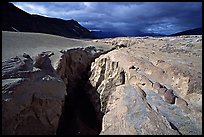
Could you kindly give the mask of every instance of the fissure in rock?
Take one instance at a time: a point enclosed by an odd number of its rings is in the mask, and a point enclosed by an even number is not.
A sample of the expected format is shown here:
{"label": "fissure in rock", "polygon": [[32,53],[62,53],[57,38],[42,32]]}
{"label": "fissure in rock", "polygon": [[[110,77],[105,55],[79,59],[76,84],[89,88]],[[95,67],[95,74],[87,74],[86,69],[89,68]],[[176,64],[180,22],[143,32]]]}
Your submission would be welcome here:
{"label": "fissure in rock", "polygon": [[[60,118],[59,125],[57,130],[57,134],[64,135],[68,134],[77,135],[83,134],[90,135],[96,135],[101,132],[102,124],[102,116],[100,110],[97,106],[100,106],[100,101],[99,96],[95,89],[91,85],[89,82],[89,73],[91,65],[95,58],[101,54],[94,53],[89,50],[81,48],[77,49],[72,49],[62,53],[63,54],[57,69],[58,73],[64,81],[66,85],[67,89],[67,95],[65,99],[65,102],[62,114]],[[98,96],[99,103],[91,99],[92,95]],[[93,90],[93,95],[88,94],[86,90]]]}

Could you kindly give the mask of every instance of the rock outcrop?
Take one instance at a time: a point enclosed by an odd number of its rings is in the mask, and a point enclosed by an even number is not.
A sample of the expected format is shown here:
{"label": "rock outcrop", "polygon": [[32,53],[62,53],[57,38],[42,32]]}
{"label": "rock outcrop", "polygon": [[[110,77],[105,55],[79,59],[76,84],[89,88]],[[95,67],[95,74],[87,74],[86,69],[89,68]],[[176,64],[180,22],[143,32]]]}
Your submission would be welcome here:
{"label": "rock outcrop", "polygon": [[51,66],[49,57],[53,54],[49,52],[43,52],[36,57],[36,59],[33,59],[28,55],[24,53],[23,56],[17,56],[6,61],[2,62],[2,134],[9,135],[47,135],[56,134],[58,126],[59,119],[61,115],[62,108],[64,104],[66,92],[66,88],[64,83],[60,77],[56,73],[52,66]]}
{"label": "rock outcrop", "polygon": [[[104,135],[111,134],[121,134],[125,135],[129,134],[146,135],[144,134],[159,135],[198,135],[202,134],[202,99],[200,98],[202,94],[201,87],[202,89],[201,75],[199,75],[201,65],[197,61],[190,65],[186,62],[182,62],[189,56],[189,60],[196,59],[188,54],[191,54],[188,52],[182,52],[188,48],[183,47],[175,46],[170,55],[167,51],[160,50],[160,44],[156,38],[152,38],[153,40],[148,39],[146,40],[142,38],[117,38],[113,39],[109,39],[97,40],[97,42],[103,42],[118,46],[121,41],[125,40],[126,46],[120,47],[115,50],[103,55],[96,59],[94,63],[92,63],[91,70],[92,73],[89,79],[92,86],[96,88],[101,100],[101,111],[104,113],[102,125],[102,130],[100,134]],[[119,72],[124,72],[123,79],[124,79],[118,86],[115,81],[120,81],[121,73]],[[197,47],[191,49],[193,53],[200,48],[200,44],[196,44]],[[175,53],[180,56],[175,62],[174,56]],[[154,46],[153,53],[148,50],[153,48],[147,46]],[[149,44],[153,41],[159,45]],[[202,58],[198,54],[197,59],[199,60]],[[181,39],[188,41],[188,39],[181,37]],[[165,56],[166,60],[162,60],[163,56]],[[198,97],[196,101],[194,96]],[[169,38],[167,43],[170,43]],[[157,59],[158,56],[161,60]]]}
{"label": "rock outcrop", "polygon": [[49,59],[54,53],[51,51],[43,52],[34,58],[26,54],[2,62],[2,115],[3,134],[30,134],[85,135],[114,135],[118,134],[125,135],[202,135],[202,80],[201,59],[202,49],[201,36],[183,36],[181,37],[168,37],[156,38],[150,37],[103,39],[93,41],[106,43],[113,47],[105,50],[90,46],[83,48],[77,48],[59,51],[62,55],[59,59],[55,70],[52,65],[54,63]]}
{"label": "rock outcrop", "polygon": [[[161,134],[161,135],[180,134],[202,134],[202,126],[200,121],[195,121],[196,118],[190,115],[191,108],[194,112],[195,111],[193,107],[190,108],[187,103],[183,98],[179,97],[176,98],[175,91],[168,89],[164,86],[159,86],[161,85],[155,82],[152,87],[152,82],[145,76],[141,77],[136,75],[138,79],[132,80],[133,74],[130,74],[130,71],[125,71],[125,75],[120,75],[125,69],[118,62],[110,59],[110,57],[115,53],[109,53],[97,59],[92,65],[92,74],[89,80],[90,80],[92,86],[97,88],[97,92],[100,94],[101,106],[101,111],[105,114],[103,118],[103,128],[101,134],[152,134],[156,135]],[[121,80],[121,77],[125,77],[126,80]],[[118,80],[119,84],[116,84]],[[175,104],[175,100],[178,102]],[[88,93],[91,95],[92,93]]]}

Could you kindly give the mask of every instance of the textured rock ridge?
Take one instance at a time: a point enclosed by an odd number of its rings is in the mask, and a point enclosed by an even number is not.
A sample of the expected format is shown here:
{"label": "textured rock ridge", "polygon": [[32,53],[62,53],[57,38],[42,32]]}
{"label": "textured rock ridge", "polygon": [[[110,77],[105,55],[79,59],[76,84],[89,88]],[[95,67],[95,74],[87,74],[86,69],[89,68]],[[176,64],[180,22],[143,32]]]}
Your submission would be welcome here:
{"label": "textured rock ridge", "polygon": [[[89,80],[93,87],[95,87],[100,95],[101,105],[102,106],[101,110],[104,114],[105,113],[107,105],[107,103],[109,99],[109,95],[114,91],[115,87],[120,85],[124,84],[125,80],[125,76],[124,71],[122,68],[118,67],[118,62],[113,62],[109,59],[111,58],[104,58],[100,59],[96,59],[94,63],[92,64],[91,69],[92,74]],[[92,91],[89,91],[90,96],[91,95],[93,94]],[[93,100],[95,100],[94,98]]]}
{"label": "textured rock ridge", "polygon": [[[91,75],[89,79],[93,87],[95,87],[100,96],[101,104],[101,110],[104,114],[102,124],[102,130],[100,134],[134,134],[143,135],[147,134],[160,135],[180,135],[196,135],[202,134],[202,108],[201,110],[202,100],[200,97],[201,83],[197,70],[191,70],[196,68],[192,65],[187,69],[185,63],[182,68],[172,60],[167,62],[163,60],[154,60],[155,56],[142,52],[139,48],[149,48],[145,45],[139,45],[135,44],[131,45],[127,38],[125,38],[127,46],[123,46],[97,58],[91,67]],[[115,39],[108,39],[100,40],[113,45],[111,42],[115,40],[116,46],[121,44],[120,39],[115,38]],[[180,57],[187,54],[179,51]],[[138,44],[145,39],[139,39]],[[171,56],[171,54],[164,54],[167,56]],[[137,41],[131,41],[137,44]],[[140,54],[144,53],[144,55]],[[115,83],[119,82],[119,84]]]}
{"label": "textured rock ridge", "polygon": [[32,59],[29,55],[25,54],[22,56],[17,56],[6,61],[2,62],[2,121],[2,134],[10,135],[14,135],[24,134],[28,135],[32,134],[36,135],[49,134],[56,134],[59,118],[61,114],[62,109],[65,100],[66,90],[64,83],[59,76],[56,75],[55,71],[51,66],[49,57],[51,56],[49,52],[45,52],[38,55],[36,59]]}
{"label": "textured rock ridge", "polygon": [[[96,87],[97,91],[100,95],[101,105],[101,111],[105,114],[103,118],[103,128],[101,134],[158,134],[164,135],[175,134],[201,134],[201,126],[192,119],[187,116],[189,112],[189,107],[187,102],[182,98],[175,95],[173,89],[168,89],[164,86],[156,82],[155,83],[150,80],[144,75],[132,75],[129,71],[125,72],[128,77],[129,74],[132,78],[120,78],[126,76],[120,74],[125,70],[117,64],[119,63],[111,60],[106,54],[97,59],[95,61],[92,65],[92,74],[89,80],[90,80],[93,87]],[[190,123],[194,126],[188,126],[186,122]],[[127,79],[128,82],[123,82],[125,81],[121,79]],[[173,114],[175,110],[178,114]],[[175,104],[175,100],[177,101],[176,105],[171,105]],[[133,76],[137,78],[133,80]],[[187,125],[183,125],[184,122]],[[119,84],[115,83],[119,82]]]}

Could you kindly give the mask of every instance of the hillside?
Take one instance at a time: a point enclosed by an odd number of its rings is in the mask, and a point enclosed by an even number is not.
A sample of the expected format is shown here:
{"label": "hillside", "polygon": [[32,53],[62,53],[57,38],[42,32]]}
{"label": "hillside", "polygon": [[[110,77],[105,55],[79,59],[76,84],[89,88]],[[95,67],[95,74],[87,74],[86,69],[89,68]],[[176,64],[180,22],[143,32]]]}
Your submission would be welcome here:
{"label": "hillside", "polygon": [[202,28],[194,28],[196,29],[192,29],[180,32],[170,35],[170,36],[174,36],[187,35],[202,35]]}
{"label": "hillside", "polygon": [[11,3],[3,2],[2,5],[2,31],[12,31],[29,32],[33,32],[50,34],[62,36],[70,38],[95,38],[94,34],[93,34],[87,29],[80,25],[77,21],[73,20],[64,20],[56,18],[51,18],[38,15],[32,15],[28,13],[27,13],[20,9],[16,7]]}

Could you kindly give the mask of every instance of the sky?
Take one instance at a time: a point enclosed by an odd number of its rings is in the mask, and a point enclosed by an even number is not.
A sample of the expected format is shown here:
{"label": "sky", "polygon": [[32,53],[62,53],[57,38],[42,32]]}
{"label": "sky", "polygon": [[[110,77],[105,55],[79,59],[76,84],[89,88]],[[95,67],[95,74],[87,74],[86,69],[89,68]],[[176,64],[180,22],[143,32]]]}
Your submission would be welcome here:
{"label": "sky", "polygon": [[86,28],[90,30],[101,31],[110,31],[122,33],[129,35],[139,32],[148,33],[171,34],[182,31],[198,27],[202,27],[202,2],[11,2],[16,6],[21,9],[31,14],[36,14],[48,17],[59,18],[66,20],[74,19],[80,24]]}

